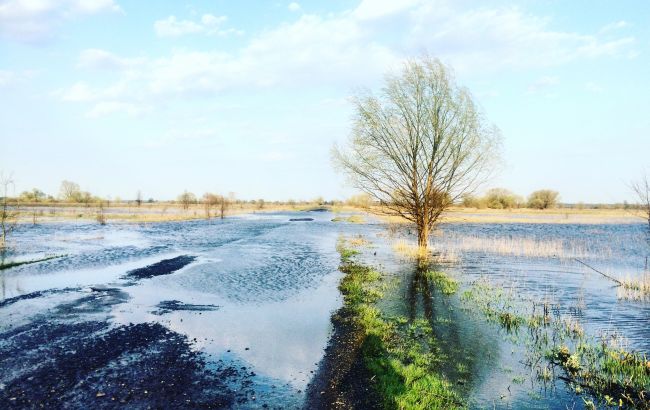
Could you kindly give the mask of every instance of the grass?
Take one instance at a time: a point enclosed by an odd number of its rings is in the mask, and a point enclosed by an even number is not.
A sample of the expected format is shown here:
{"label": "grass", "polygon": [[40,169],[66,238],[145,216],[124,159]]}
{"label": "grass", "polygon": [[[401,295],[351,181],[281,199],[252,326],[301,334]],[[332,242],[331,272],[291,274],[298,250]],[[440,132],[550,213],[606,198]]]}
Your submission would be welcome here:
{"label": "grass", "polygon": [[[517,332],[524,337],[528,336],[526,343],[531,355],[530,364],[538,366],[537,372],[539,380],[550,381],[553,374],[550,368],[539,364],[541,359],[545,358],[550,365],[560,367],[566,375],[561,377],[578,393],[589,391],[604,404],[646,408],[650,408],[650,362],[644,354],[630,352],[608,339],[596,340],[587,336],[577,319],[570,317],[551,317],[549,305],[543,304],[543,314],[536,314],[534,309],[526,309],[523,301],[517,301],[512,294],[502,287],[496,287],[482,280],[476,282],[472,287],[463,293],[462,298],[471,308],[483,313],[487,320],[498,324],[508,332]],[[520,328],[527,328],[530,332],[518,332]]]}
{"label": "grass", "polygon": [[619,298],[638,300],[646,299],[650,298],[650,272],[646,271],[639,276],[634,278],[628,277],[620,280],[622,286],[618,294]]}
{"label": "grass", "polygon": [[455,252],[445,249],[447,250],[436,252],[431,250],[431,249],[416,245],[405,240],[398,240],[393,245],[394,252],[406,259],[414,261],[418,261],[423,265],[428,265],[434,263],[454,263],[458,262],[459,258]]}
{"label": "grass", "polygon": [[[158,202],[153,204],[143,203],[139,208],[135,204],[119,203],[111,203],[105,207],[104,214],[107,223],[140,223],[169,222],[206,219],[205,210],[203,204],[193,204],[187,209],[183,209],[179,203]],[[20,205],[35,207],[38,223],[59,222],[82,220],[96,221],[97,215],[97,204],[93,203],[88,205],[72,203],[34,203]],[[278,204],[266,204],[262,210],[256,204],[232,204],[226,212],[227,216],[247,213],[281,211],[299,211],[314,208],[313,204],[302,205]],[[32,223],[34,211],[30,209],[23,209],[19,214],[19,223]],[[214,214],[217,210],[213,208],[212,213],[215,220]]]}
{"label": "grass", "polygon": [[356,223],[360,224],[365,222],[365,219],[360,215],[350,215],[352,216],[344,217],[336,217],[332,219],[332,222],[341,222]]}
{"label": "grass", "polygon": [[577,243],[568,243],[564,240],[552,239],[539,240],[534,238],[516,237],[490,236],[460,235],[447,234],[445,244],[458,252],[483,252],[501,255],[527,257],[561,258],[565,259],[584,256],[588,253],[586,248],[583,244]]}
{"label": "grass", "polygon": [[48,256],[43,258],[23,261],[20,261],[4,263],[0,264],[0,270],[3,270],[23,265],[37,263],[49,260],[63,257],[68,255],[55,255],[51,256]]}
{"label": "grass", "polygon": [[450,383],[435,370],[439,360],[434,352],[436,343],[429,323],[425,320],[410,321],[402,317],[387,317],[377,306],[377,301],[382,298],[384,286],[381,274],[372,268],[355,262],[352,258],[359,252],[349,248],[345,241],[339,241],[337,248],[341,256],[341,271],[345,274],[341,281],[339,288],[343,295],[345,308],[353,312],[354,321],[364,335],[361,351],[365,366],[373,375],[376,389],[383,401],[383,407],[387,409],[446,409],[463,407],[463,403],[453,389]]}
{"label": "grass", "polygon": [[447,295],[451,295],[457,292],[459,288],[459,285],[457,281],[445,273],[446,272],[429,270],[425,274],[428,280],[434,283],[438,289],[440,289],[443,294]]}
{"label": "grass", "polygon": [[[641,220],[639,211],[620,209],[570,209],[560,208],[541,210],[525,209],[483,209],[452,207],[441,215],[440,223],[497,223],[572,224],[578,223],[585,224],[603,224],[636,223]],[[380,207],[371,207],[368,211],[389,223],[406,224],[411,223],[400,216],[388,216]]]}

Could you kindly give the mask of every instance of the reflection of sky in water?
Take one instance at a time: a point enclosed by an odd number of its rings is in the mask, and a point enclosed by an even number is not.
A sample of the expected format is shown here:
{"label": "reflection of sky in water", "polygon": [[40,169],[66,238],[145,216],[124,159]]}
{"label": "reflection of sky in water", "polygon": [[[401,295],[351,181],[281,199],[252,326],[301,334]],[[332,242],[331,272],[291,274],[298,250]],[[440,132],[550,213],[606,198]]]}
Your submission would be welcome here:
{"label": "reflection of sky in water", "polygon": [[[360,230],[358,226],[332,223],[333,214],[320,212],[306,213],[295,212],[249,215],[221,220],[150,224],[96,225],[45,225],[21,230],[16,236],[18,245],[11,257],[27,259],[33,255],[41,256],[45,253],[68,254],[65,258],[19,267],[2,276],[6,298],[42,290],[82,287],[82,291],[59,293],[14,303],[0,312],[17,324],[64,301],[68,302],[88,294],[87,286],[104,284],[120,288],[129,295],[129,301],[110,307],[110,314],[115,324],[158,322],[188,337],[196,349],[206,353],[211,360],[222,360],[246,367],[246,372],[254,372],[253,386],[288,407],[299,407],[306,387],[321,360],[330,332],[330,316],[342,303],[337,287],[340,276],[338,269],[339,257],[335,247],[339,231]],[[126,272],[183,254],[197,256],[196,261],[173,274],[143,280],[131,287],[121,278]],[[215,310],[161,312],[157,305],[163,301],[179,301],[185,304],[219,306]],[[313,222],[288,222],[291,217],[311,217]],[[27,304],[34,307],[23,314],[20,308]]]}
{"label": "reflection of sky in water", "polygon": [[[255,374],[254,384],[290,407],[297,406],[326,346],[330,328],[330,314],[340,306],[338,260],[335,245],[338,234],[363,234],[374,243],[361,258],[404,280],[384,306],[396,313],[424,312],[433,319],[434,330],[448,359],[444,372],[451,380],[466,379],[458,388],[471,398],[470,407],[524,407],[563,408],[578,402],[562,382],[539,384],[524,363],[524,349],[510,341],[507,334],[464,311],[458,296],[445,298],[433,292],[428,296],[413,290],[408,279],[412,269],[394,257],[391,238],[381,225],[364,225],[329,222],[335,215],[321,212],[297,213],[251,214],[222,220],[173,223],[108,225],[86,224],[45,224],[34,227],[20,226],[15,236],[17,247],[8,254],[11,259],[27,259],[45,254],[68,254],[65,258],[15,268],[0,274],[0,284],[5,298],[42,290],[103,284],[120,287],[131,296],[128,302],[110,307],[116,324],[155,321],[187,336],[212,359],[240,363]],[[466,285],[485,275],[493,283],[513,287],[520,296],[547,299],[560,305],[562,313],[576,316],[591,335],[606,330],[620,331],[634,347],[650,350],[648,328],[650,304],[619,300],[611,283],[570,259],[527,258],[474,251],[460,253],[461,263],[448,269]],[[433,237],[438,246],[451,247],[458,236],[557,239],[573,241],[588,252],[584,261],[604,271],[621,275],[637,273],[647,246],[640,237],[642,225],[624,225],[452,224],[443,226],[446,235]],[[85,290],[21,301],[2,308],[0,318],[5,326],[18,326],[40,312],[89,293]],[[136,286],[128,286],[119,278],[128,271],[182,254],[196,255],[197,261],[173,274],[140,281]],[[158,303],[175,300],[188,304],[219,306],[213,311],[178,311],[160,314]],[[287,222],[290,217],[312,217],[314,222]],[[462,375],[456,364],[465,363],[470,374]],[[524,384],[512,380],[524,376]]]}

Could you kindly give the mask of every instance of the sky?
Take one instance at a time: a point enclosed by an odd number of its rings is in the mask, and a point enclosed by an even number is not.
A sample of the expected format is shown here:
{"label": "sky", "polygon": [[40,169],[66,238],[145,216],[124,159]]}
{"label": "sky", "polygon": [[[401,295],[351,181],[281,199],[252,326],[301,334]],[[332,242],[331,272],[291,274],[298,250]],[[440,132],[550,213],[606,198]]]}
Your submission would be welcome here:
{"label": "sky", "polygon": [[524,196],[537,189],[550,188],[559,191],[563,202],[611,203],[634,200],[629,185],[650,167],[650,1],[553,0],[505,1],[429,0],[232,1],[0,0],[0,171],[14,176],[16,193],[36,187],[55,196],[63,179],[77,182],[83,189],[104,197],[134,198],[139,189],[144,198],[173,199],[185,189],[198,194],[235,192],[239,198],[276,200],[324,198],[341,200],[355,192],[331,164],[331,147],[349,139],[353,112],[350,97],[361,90],[379,91],[387,73],[398,72],[405,59],[428,53],[452,67],[458,84],[468,87],[487,118],[503,133],[503,163],[496,177],[482,188],[504,187]]}

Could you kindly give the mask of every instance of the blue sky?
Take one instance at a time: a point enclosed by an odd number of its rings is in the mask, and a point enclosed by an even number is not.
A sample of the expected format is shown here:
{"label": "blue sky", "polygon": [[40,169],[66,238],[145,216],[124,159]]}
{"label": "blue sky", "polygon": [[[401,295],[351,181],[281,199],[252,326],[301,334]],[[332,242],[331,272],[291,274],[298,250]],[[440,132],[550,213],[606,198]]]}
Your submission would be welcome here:
{"label": "blue sky", "polygon": [[264,2],[246,1],[0,0],[0,169],[15,176],[17,192],[35,187],[56,195],[61,179],[76,181],[84,189],[103,196],[131,198],[141,189],[145,197],[173,198],[185,189],[195,192],[236,192],[239,197],[277,199],[343,198],[353,193],[330,164],[330,147],[348,138],[352,112],[348,97],[360,88],[379,89],[385,72],[398,70],[404,59],[426,52],[453,66],[459,83],[469,87],[490,121],[503,130],[504,162],[500,174],[485,187],[504,187],[524,196],[539,188],[555,188],[566,202],[617,202],[634,199],[627,185],[650,167],[650,3],[643,1],[517,1],[412,0]]}

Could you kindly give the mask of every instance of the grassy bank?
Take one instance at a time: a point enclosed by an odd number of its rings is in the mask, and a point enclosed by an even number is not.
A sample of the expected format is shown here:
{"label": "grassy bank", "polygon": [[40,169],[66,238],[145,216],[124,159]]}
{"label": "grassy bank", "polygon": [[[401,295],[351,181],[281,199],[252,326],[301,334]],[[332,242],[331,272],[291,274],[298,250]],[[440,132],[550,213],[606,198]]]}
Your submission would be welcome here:
{"label": "grassy bank", "polygon": [[[421,319],[410,321],[403,317],[391,317],[386,315],[378,308],[377,304],[387,286],[382,279],[381,273],[372,268],[356,262],[354,257],[358,252],[345,241],[340,241],[338,248],[341,258],[340,270],[345,274],[341,281],[339,288],[344,297],[344,307],[352,312],[351,318],[362,334],[361,357],[366,367],[372,376],[373,385],[383,402],[383,407],[387,409],[446,409],[463,407],[463,403],[448,381],[435,370],[440,361],[436,354],[436,342],[428,321]],[[449,279],[437,274],[431,274],[432,279],[446,284],[447,292],[453,292],[453,286]]]}

